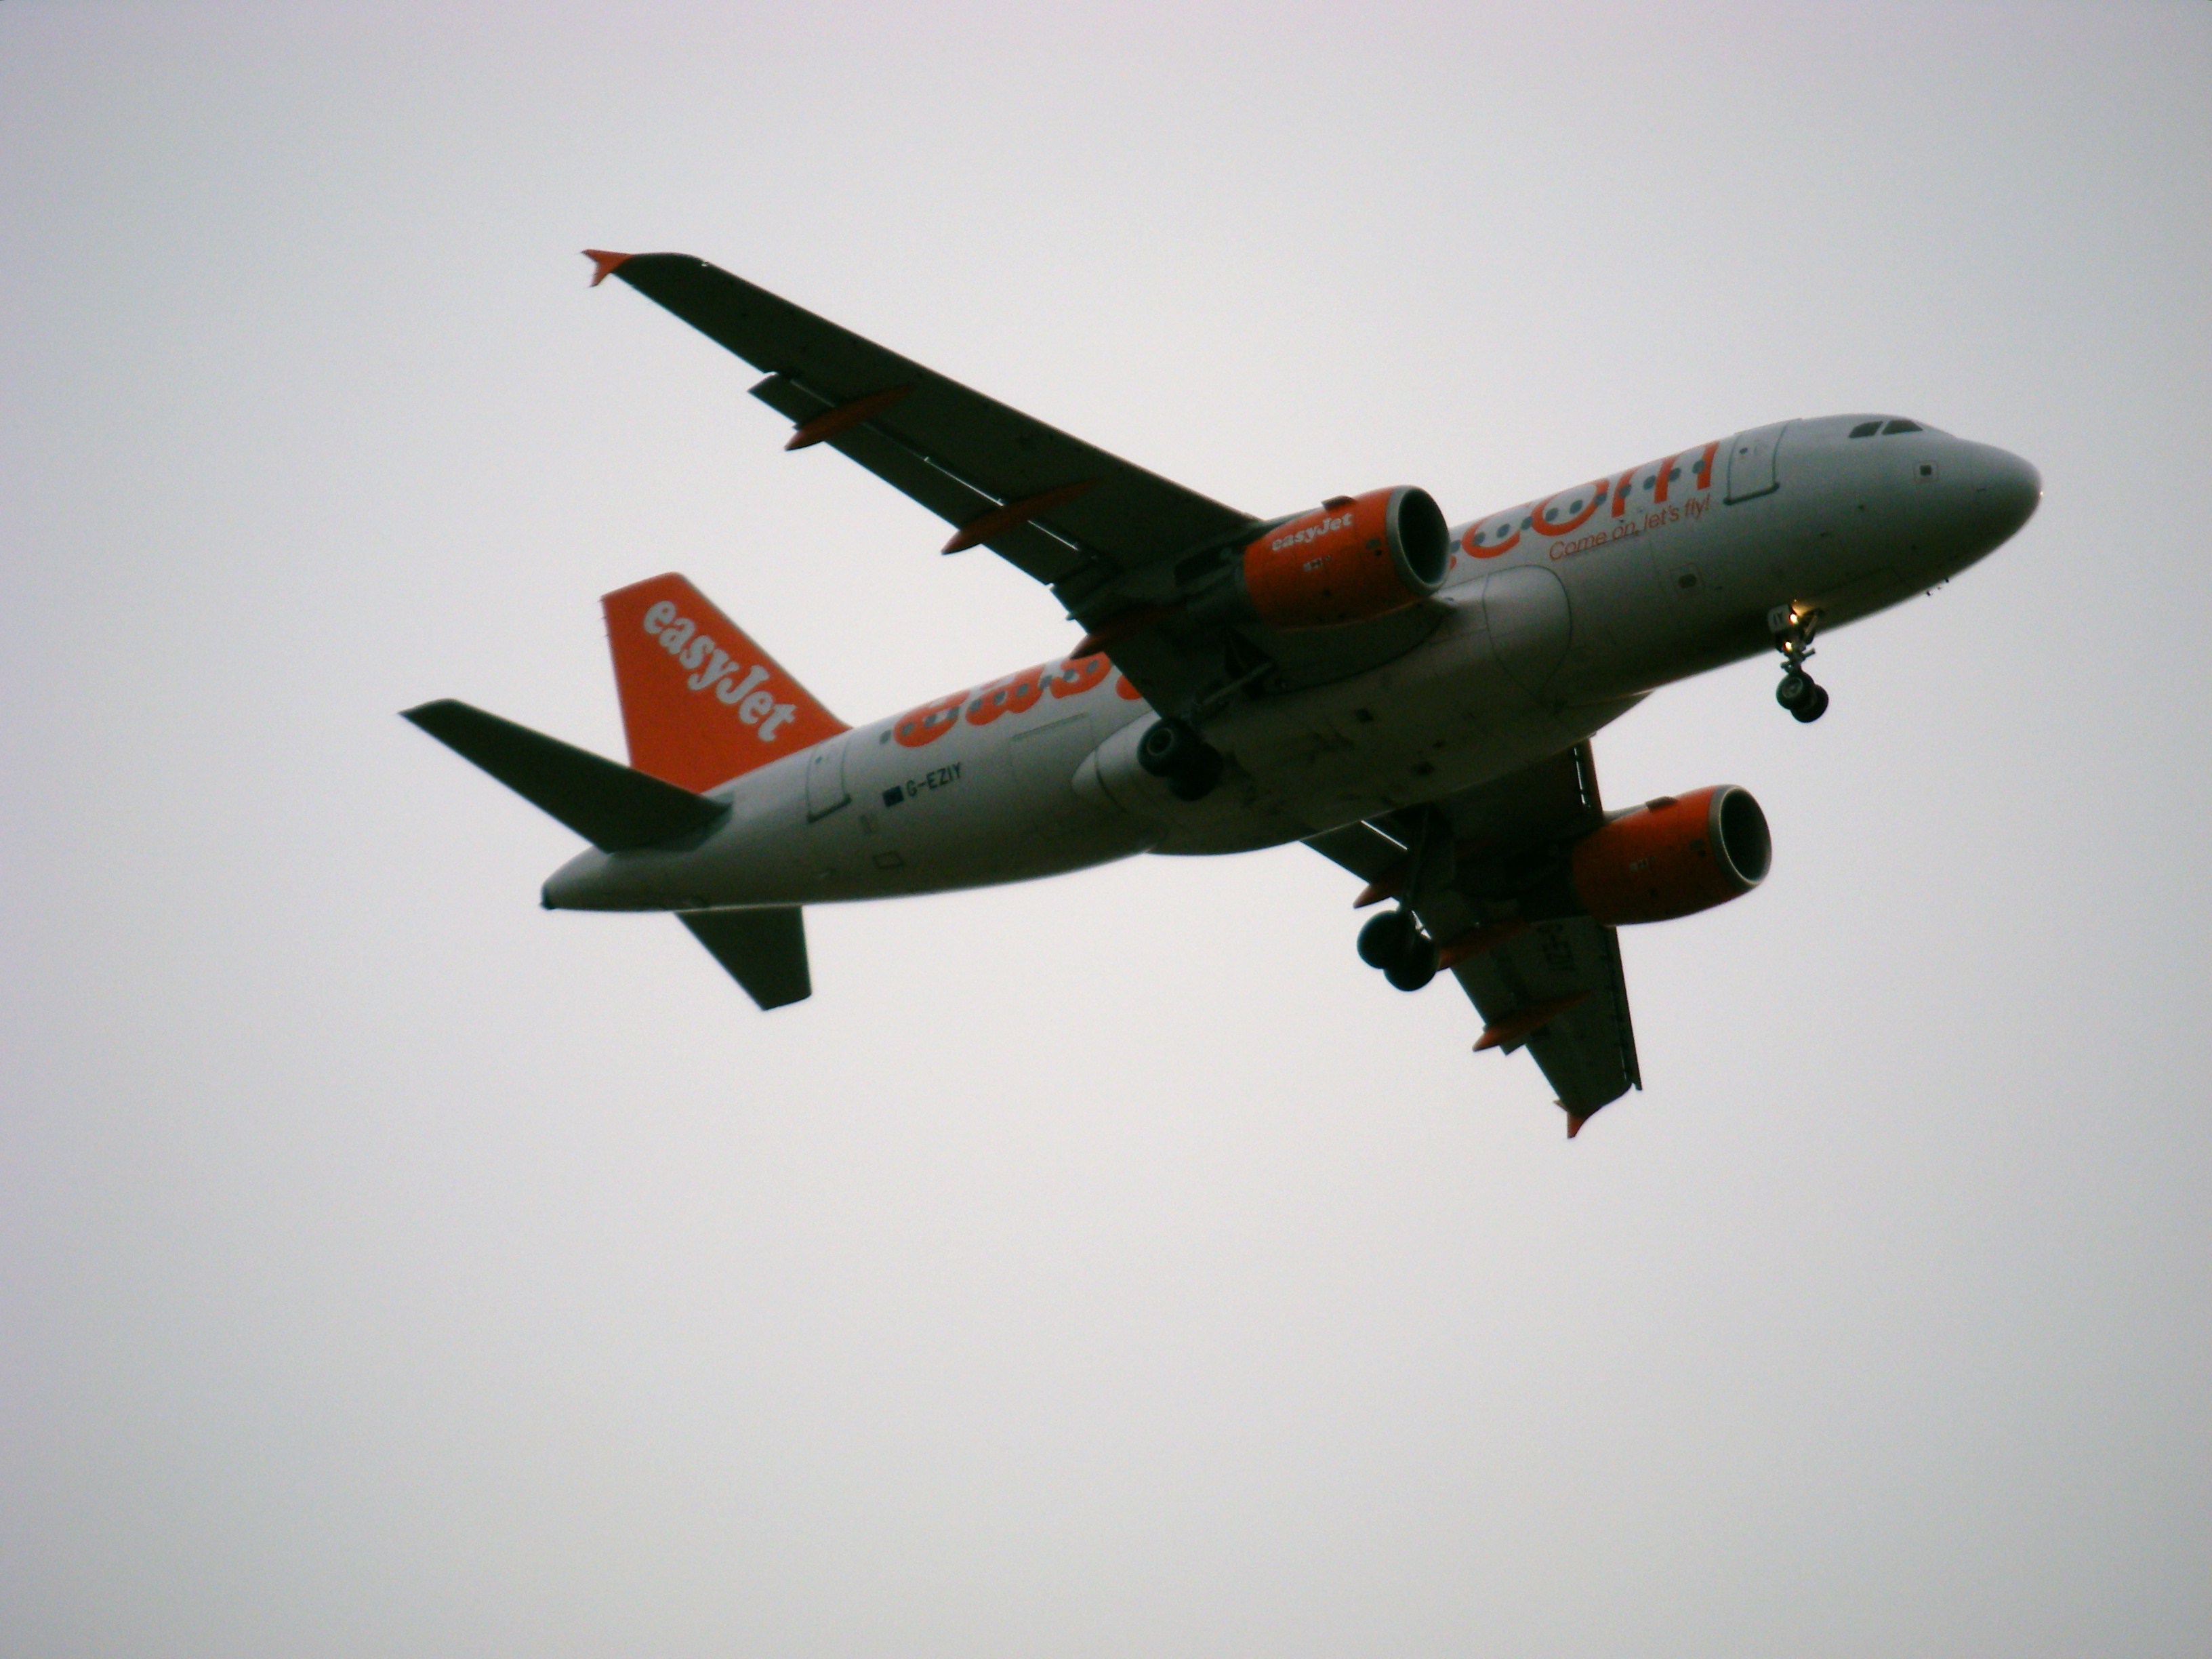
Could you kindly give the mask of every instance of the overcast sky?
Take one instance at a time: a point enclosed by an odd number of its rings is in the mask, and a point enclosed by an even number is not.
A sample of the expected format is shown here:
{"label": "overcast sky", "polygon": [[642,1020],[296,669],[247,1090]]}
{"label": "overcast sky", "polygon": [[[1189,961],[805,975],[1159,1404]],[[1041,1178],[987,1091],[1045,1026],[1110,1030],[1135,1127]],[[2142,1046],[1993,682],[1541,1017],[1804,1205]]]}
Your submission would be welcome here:
{"label": "overcast sky", "polygon": [[[0,27],[0,1651],[12,1656],[1218,1656],[2203,1655],[2212,1626],[2212,915],[2205,466],[2212,341],[2212,5],[1235,8],[149,6],[9,0]],[[576,841],[396,718],[447,694],[620,755],[596,595],[680,567],[847,720],[866,720],[1065,649],[1075,635],[1048,595],[985,552],[940,559],[941,525],[826,448],[789,456],[745,367],[620,284],[589,290],[581,246],[696,252],[1107,448],[1257,514],[1403,481],[1463,519],[1684,444],[1798,414],[1899,411],[2034,460],[2048,494],[2017,541],[1933,597],[1820,641],[1828,718],[1798,727],[1757,661],[1663,692],[1597,740],[1611,798],[1741,782],[1772,820],[1775,874],[1741,903],[1624,939],[1646,1084],[1572,1142],[1530,1061],[1468,1052],[1479,1022],[1449,981],[1401,997],[1355,961],[1352,878],[1298,847],[1228,860],[1148,860],[1010,890],[810,912],[814,1000],[763,1017],[672,920],[541,914],[536,888]]]}

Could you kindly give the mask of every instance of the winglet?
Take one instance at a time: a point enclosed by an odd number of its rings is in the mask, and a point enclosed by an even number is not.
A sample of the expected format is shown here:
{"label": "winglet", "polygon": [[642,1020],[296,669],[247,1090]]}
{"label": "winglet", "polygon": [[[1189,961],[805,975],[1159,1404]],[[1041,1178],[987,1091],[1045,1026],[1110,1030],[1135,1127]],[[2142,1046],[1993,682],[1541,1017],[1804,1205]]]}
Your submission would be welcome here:
{"label": "winglet", "polygon": [[594,270],[590,286],[596,288],[632,256],[627,253],[596,249],[582,250],[584,256],[593,261]]}

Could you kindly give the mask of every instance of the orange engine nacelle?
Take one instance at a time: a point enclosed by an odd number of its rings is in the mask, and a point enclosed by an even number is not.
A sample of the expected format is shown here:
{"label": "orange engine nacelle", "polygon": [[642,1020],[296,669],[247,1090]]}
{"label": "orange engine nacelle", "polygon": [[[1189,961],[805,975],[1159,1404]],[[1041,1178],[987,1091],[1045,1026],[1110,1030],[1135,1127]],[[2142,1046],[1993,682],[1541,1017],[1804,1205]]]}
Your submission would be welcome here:
{"label": "orange engine nacelle", "polygon": [[1686,916],[1740,896],[1763,881],[1771,863],[1771,837],[1765,815],[1750,793],[1734,786],[1717,786],[1678,797],[1662,797],[1614,817],[1574,845],[1570,854],[1572,888],[1592,917],[1610,927]]}
{"label": "orange engine nacelle", "polygon": [[1443,514],[1429,494],[1416,487],[1376,489],[1358,496],[1334,498],[1321,509],[1280,524],[1244,548],[1241,567],[1243,595],[1257,619],[1274,628],[1291,629],[1328,627],[1382,617],[1413,606],[1438,592],[1449,565],[1449,536]]}

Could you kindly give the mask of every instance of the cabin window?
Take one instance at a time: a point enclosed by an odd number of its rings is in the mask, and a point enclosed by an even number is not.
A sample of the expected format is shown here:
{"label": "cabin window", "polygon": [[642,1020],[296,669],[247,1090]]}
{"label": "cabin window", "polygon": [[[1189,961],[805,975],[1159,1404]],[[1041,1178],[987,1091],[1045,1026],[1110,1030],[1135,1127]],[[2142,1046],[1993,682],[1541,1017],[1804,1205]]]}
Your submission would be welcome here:
{"label": "cabin window", "polygon": [[1855,440],[1875,435],[1879,430],[1882,423],[1880,418],[1862,422],[1853,428],[1849,434],[1850,438]]}
{"label": "cabin window", "polygon": [[1923,428],[1917,422],[1906,419],[1900,418],[1889,420],[1882,429],[1882,436],[1923,431]]}

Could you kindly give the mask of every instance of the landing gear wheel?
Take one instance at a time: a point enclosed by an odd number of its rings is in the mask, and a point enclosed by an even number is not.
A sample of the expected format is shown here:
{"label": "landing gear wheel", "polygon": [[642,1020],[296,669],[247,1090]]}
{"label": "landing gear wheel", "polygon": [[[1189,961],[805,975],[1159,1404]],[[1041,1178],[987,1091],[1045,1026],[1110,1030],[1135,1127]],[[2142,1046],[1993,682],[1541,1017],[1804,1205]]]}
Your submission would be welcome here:
{"label": "landing gear wheel", "polygon": [[1210,793],[1221,780],[1224,764],[1221,753],[1210,746],[1201,744],[1198,753],[1185,769],[1168,777],[1170,792],[1183,801],[1194,802]]}
{"label": "landing gear wheel", "polygon": [[1419,927],[1412,913],[1399,908],[1376,915],[1364,926],[1358,938],[1358,953],[1368,965],[1382,969],[1389,983],[1402,991],[1419,990],[1431,981],[1438,969],[1437,945]]}
{"label": "landing gear wheel", "polygon": [[1140,740],[1138,757],[1140,766],[1151,775],[1170,779],[1187,768],[1198,751],[1205,747],[1203,739],[1189,722],[1166,716],[1157,721]]}
{"label": "landing gear wheel", "polygon": [[1189,722],[1167,716],[1157,721],[1139,743],[1138,759],[1141,769],[1164,780],[1172,793],[1184,801],[1196,801],[1212,791],[1221,778],[1224,764],[1221,754],[1209,744]]}
{"label": "landing gear wheel", "polygon": [[1828,707],[1828,693],[1812,680],[1804,669],[1805,661],[1814,653],[1812,643],[1823,614],[1818,608],[1802,608],[1795,604],[1778,606],[1769,613],[1768,626],[1774,646],[1783,656],[1784,677],[1776,690],[1777,702],[1802,724],[1818,720]]}
{"label": "landing gear wheel", "polygon": [[1362,928],[1358,938],[1357,951],[1363,962],[1374,969],[1387,969],[1404,956],[1416,930],[1413,918],[1404,911],[1390,910],[1374,916]]}
{"label": "landing gear wheel", "polygon": [[1431,982],[1438,970],[1437,947],[1425,934],[1415,931],[1401,955],[1384,969],[1386,980],[1395,988],[1404,992],[1418,991]]}
{"label": "landing gear wheel", "polygon": [[1809,723],[1820,718],[1828,707],[1829,693],[1802,672],[1792,672],[1785,675],[1777,689],[1777,701],[1801,723]]}

